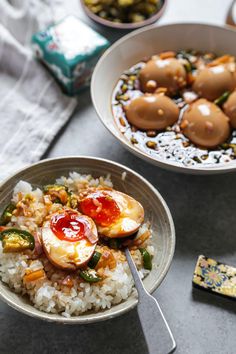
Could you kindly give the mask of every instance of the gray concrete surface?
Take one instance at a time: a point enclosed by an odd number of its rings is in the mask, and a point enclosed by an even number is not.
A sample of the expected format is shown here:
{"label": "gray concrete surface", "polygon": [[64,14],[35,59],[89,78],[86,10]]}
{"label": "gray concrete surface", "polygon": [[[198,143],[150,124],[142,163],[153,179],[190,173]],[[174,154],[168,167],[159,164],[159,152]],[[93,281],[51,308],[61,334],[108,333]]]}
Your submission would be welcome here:
{"label": "gray concrete surface", "polygon": [[[236,302],[197,290],[192,290],[191,280],[198,254],[204,254],[236,266],[236,203],[235,174],[212,176],[194,176],[171,173],[154,167],[142,161],[125,150],[105,129],[99,121],[91,104],[90,95],[87,90],[80,97],[77,111],[55,141],[45,156],[50,157],[65,155],[84,155],[104,157],[124,164],[145,176],[160,192],[167,202],[174,218],[177,236],[176,252],[170,271],[162,284],[153,295],[158,299],[174,334],[178,345],[177,354],[236,354],[235,316],[236,312]],[[0,354],[23,353],[47,354],[55,353],[62,354],[66,353],[93,354],[147,354],[147,350],[135,309],[122,317],[98,324],[71,327],[50,324],[29,318],[16,312],[0,302]],[[170,0],[167,11],[161,22],[192,21],[223,23],[230,0],[189,0],[186,7],[187,0]],[[113,34],[106,32],[113,40],[121,35],[120,33]]]}
{"label": "gray concrete surface", "polygon": [[[132,168],[146,177],[161,193],[169,205],[176,226],[177,240],[175,256],[170,270],[165,280],[154,294],[160,303],[176,338],[178,346],[177,353],[186,354],[234,354],[236,346],[235,326],[236,302],[222,298],[197,290],[192,290],[191,279],[198,254],[204,254],[236,266],[236,222],[235,218],[236,204],[235,174],[212,176],[193,176],[174,173],[155,168],[132,155],[128,152],[106,131],[97,118],[91,105],[89,92],[84,92],[81,96],[81,102],[76,113],[62,133],[57,139],[47,155],[51,157],[63,155],[94,155],[117,161]],[[120,354],[148,354],[136,311],[134,310],[124,316],[104,323],[72,327],[49,324],[21,315],[0,302],[0,353],[39,353]]]}

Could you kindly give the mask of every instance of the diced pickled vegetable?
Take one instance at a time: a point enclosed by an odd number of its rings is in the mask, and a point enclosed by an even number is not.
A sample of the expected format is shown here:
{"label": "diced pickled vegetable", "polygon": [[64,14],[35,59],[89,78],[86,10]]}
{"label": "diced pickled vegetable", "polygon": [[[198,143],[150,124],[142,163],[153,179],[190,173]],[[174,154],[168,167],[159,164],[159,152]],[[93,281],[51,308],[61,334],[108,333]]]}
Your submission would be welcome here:
{"label": "diced pickled vegetable", "polygon": [[72,193],[68,192],[68,197],[67,206],[73,209],[77,209],[78,207],[78,199],[76,195]]}
{"label": "diced pickled vegetable", "polygon": [[48,185],[44,186],[43,191],[44,189],[44,194],[46,194],[50,196],[52,202],[55,203],[59,203],[65,205],[67,202],[68,204],[69,196],[68,189],[66,186],[58,184],[53,184],[55,185]]}
{"label": "diced pickled vegetable", "polygon": [[236,156],[236,144],[230,143],[223,143],[221,146],[221,148],[227,150],[225,149],[230,149],[231,148]]}
{"label": "diced pickled vegetable", "polygon": [[142,256],[143,260],[143,265],[144,269],[151,270],[152,268],[152,258],[149,252],[144,248],[139,248],[139,250]]}
{"label": "diced pickled vegetable", "polygon": [[35,241],[33,235],[26,231],[13,228],[9,228],[11,229],[6,229],[0,232],[0,240],[2,241],[3,251],[5,253],[16,252],[20,252],[28,249],[33,250],[35,246]]}
{"label": "diced pickled vegetable", "polygon": [[116,23],[133,23],[143,21],[148,18],[155,14],[160,8],[162,3],[161,0],[142,0],[144,1],[136,0],[84,0],[85,5],[95,14],[100,17],[107,20],[112,21]]}
{"label": "diced pickled vegetable", "polygon": [[134,4],[134,0],[118,0],[118,5],[124,7],[130,6]]}
{"label": "diced pickled vegetable", "polygon": [[92,283],[101,281],[102,279],[103,278],[99,277],[95,270],[90,270],[90,269],[88,270],[82,270],[79,272],[79,276],[84,280],[87,282]]}
{"label": "diced pickled vegetable", "polygon": [[0,225],[3,226],[7,224],[9,222],[10,222],[12,215],[13,211],[17,208],[16,207],[15,203],[10,203],[4,210],[0,218]]}
{"label": "diced pickled vegetable", "polygon": [[51,185],[47,185],[43,187],[44,194],[45,193],[52,191],[57,191],[57,192],[61,190],[65,190],[66,191],[68,190],[66,186],[58,184],[55,184]]}
{"label": "diced pickled vegetable", "polygon": [[130,18],[131,22],[135,23],[144,21],[145,20],[145,16],[139,13],[132,13],[130,16]]}
{"label": "diced pickled vegetable", "polygon": [[39,269],[41,270],[37,270],[25,275],[23,278],[23,281],[27,283],[35,281],[41,279],[45,277],[45,273],[43,269]]}
{"label": "diced pickled vegetable", "polygon": [[98,270],[101,268],[105,269],[106,268],[113,269],[115,268],[117,263],[116,260],[115,255],[114,257],[114,252],[107,247],[103,247],[103,252],[100,258],[98,264],[97,262],[96,269]]}

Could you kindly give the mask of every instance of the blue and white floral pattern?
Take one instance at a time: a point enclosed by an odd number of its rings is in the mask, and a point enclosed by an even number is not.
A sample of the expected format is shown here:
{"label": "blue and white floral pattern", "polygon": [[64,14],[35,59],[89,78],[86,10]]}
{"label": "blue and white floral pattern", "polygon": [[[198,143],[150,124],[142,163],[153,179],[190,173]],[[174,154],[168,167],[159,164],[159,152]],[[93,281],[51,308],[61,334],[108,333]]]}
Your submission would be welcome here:
{"label": "blue and white floral pattern", "polygon": [[210,258],[200,255],[194,273],[193,280],[193,284],[204,289],[206,289],[219,294],[236,298],[236,268],[220,263]]}

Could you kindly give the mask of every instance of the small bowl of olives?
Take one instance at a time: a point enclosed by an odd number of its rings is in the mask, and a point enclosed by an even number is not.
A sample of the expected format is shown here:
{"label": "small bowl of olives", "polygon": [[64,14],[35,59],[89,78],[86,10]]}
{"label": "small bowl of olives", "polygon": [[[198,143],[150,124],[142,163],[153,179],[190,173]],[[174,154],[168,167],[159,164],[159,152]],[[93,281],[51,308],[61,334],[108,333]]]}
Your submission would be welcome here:
{"label": "small bowl of olives", "polygon": [[96,22],[103,25],[111,28],[120,29],[130,30],[139,28],[144,26],[149,25],[157,21],[162,15],[164,11],[166,6],[167,0],[81,0],[81,4],[87,16]]}

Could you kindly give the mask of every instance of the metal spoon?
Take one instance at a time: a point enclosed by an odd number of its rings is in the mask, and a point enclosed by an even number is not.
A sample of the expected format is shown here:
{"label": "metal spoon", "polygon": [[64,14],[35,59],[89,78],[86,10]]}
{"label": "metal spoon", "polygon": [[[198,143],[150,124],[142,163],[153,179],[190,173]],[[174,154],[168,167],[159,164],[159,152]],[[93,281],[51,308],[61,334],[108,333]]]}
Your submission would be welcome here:
{"label": "metal spoon", "polygon": [[162,354],[173,353],[176,348],[176,344],[175,340],[166,320],[156,299],[148,293],[144,287],[139,275],[136,267],[131,256],[128,248],[126,248],[125,251],[126,256],[135,284],[139,296],[139,300],[137,308],[141,324],[146,341],[147,346],[150,354]]}

